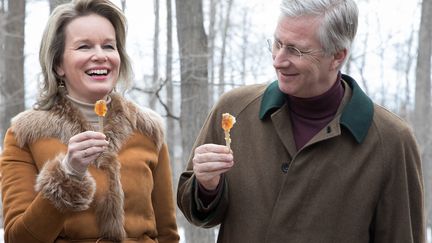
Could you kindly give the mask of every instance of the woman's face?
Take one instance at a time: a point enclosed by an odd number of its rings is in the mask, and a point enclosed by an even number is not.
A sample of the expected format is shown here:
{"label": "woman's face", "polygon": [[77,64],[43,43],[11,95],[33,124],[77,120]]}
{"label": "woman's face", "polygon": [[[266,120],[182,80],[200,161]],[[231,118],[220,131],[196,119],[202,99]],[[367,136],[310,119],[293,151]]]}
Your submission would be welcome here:
{"label": "woman's face", "polygon": [[100,99],[105,99],[108,94],[112,91],[118,79],[121,60],[117,48],[115,30],[109,20],[99,15],[91,14],[90,15],[79,17],[70,22],[65,29],[65,48],[62,61],[56,69],[57,74],[64,77],[68,94],[72,97],[83,102],[89,103],[93,103]]}

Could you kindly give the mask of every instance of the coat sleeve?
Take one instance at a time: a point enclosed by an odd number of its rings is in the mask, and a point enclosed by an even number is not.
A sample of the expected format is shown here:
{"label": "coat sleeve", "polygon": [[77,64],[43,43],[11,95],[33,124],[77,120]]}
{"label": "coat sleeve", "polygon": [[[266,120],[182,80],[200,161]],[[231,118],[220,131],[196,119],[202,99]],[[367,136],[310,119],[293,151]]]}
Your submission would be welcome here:
{"label": "coat sleeve", "polygon": [[396,144],[390,141],[385,141],[385,146],[396,146],[394,147],[385,149],[385,151],[392,151],[393,154],[387,156],[389,162],[384,170],[388,172],[376,210],[374,219],[371,228],[371,234],[372,242],[379,243],[426,243],[425,228],[424,190],[421,161],[417,145],[411,130],[408,128],[398,133],[401,137]]}
{"label": "coat sleeve", "polygon": [[[4,149],[1,160],[2,185],[1,183],[5,236],[5,240],[10,243],[19,242],[52,242],[56,239],[63,228],[63,224],[68,214],[74,207],[78,205],[76,209],[81,210],[87,208],[93,195],[92,191],[94,185],[85,178],[81,181],[67,176],[64,178],[64,173],[57,158],[47,162],[40,172],[35,164],[31,150],[27,145],[20,147],[17,143],[13,132],[10,128],[5,136]],[[73,191],[79,187],[81,191],[85,191],[86,185],[92,188],[80,195]],[[73,200],[78,198],[84,200],[84,204],[75,204]],[[60,183],[65,180],[69,183]]]}
{"label": "coat sleeve", "polygon": [[166,144],[164,144],[160,152],[157,166],[155,167],[153,176],[154,180],[154,188],[152,194],[152,202],[156,219],[158,236],[157,238],[159,243],[175,243],[179,242],[179,236],[177,231],[175,203],[173,197],[173,187],[170,163],[168,150]]}
{"label": "coat sleeve", "polygon": [[[189,222],[198,226],[207,228],[215,226],[222,222],[226,211],[228,207],[228,186],[225,180],[221,180],[222,186],[220,194],[216,197],[214,201],[210,203],[208,207],[203,207],[197,193],[198,189],[196,183],[193,171],[193,166],[192,159],[194,155],[191,151],[186,170],[180,175],[177,194],[177,203],[180,209]],[[221,113],[217,112],[217,106],[209,115],[203,126],[193,147],[192,152],[198,146],[207,143],[214,143],[219,144],[223,142],[223,133],[220,125]]]}

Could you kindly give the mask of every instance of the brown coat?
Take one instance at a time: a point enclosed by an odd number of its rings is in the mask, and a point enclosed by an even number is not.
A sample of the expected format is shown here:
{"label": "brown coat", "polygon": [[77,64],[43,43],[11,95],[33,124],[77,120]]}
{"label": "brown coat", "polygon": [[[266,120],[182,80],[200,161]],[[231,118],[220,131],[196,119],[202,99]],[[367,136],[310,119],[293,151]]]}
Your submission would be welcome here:
{"label": "brown coat", "polygon": [[108,152],[104,152],[89,169],[83,179],[66,174],[59,164],[67,150],[67,144],[72,135],[91,129],[82,116],[66,99],[61,99],[51,111],[39,111],[31,110],[21,113],[14,119],[5,139],[4,150],[1,158],[3,210],[4,214],[5,239],[7,243],[58,242],[71,242],[76,239],[80,242],[95,242],[100,238],[113,240],[113,242],[179,242],[175,217],[175,208],[172,196],[172,183],[168,152],[164,140],[161,118],[150,110],[141,110],[131,103],[126,101],[116,94],[112,94],[112,100],[105,121],[104,132],[110,141]]}
{"label": "brown coat", "polygon": [[178,205],[189,221],[201,227],[212,227],[221,223],[218,242],[229,243],[373,243],[425,243],[425,226],[423,196],[423,181],[419,153],[411,130],[405,122],[384,108],[374,104],[360,89],[350,77],[344,75],[345,95],[335,118],[298,152],[293,139],[288,108],[284,96],[277,87],[277,83],[242,87],[225,94],[212,111],[197,139],[195,146],[206,143],[224,144],[224,134],[220,126],[222,113],[229,112],[236,117],[237,122],[231,130],[232,147],[235,166],[225,174],[223,187],[216,199],[206,208],[199,199],[191,161],[180,179],[178,190]]}

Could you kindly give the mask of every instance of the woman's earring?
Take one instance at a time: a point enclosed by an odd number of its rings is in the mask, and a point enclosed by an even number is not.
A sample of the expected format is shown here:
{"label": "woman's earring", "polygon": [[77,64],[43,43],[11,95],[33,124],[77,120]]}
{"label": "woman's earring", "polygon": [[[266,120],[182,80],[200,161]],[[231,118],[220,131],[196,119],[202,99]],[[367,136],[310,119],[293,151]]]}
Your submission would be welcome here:
{"label": "woman's earring", "polygon": [[66,93],[66,89],[64,80],[62,79],[60,79],[58,83],[58,88],[59,92],[63,94]]}

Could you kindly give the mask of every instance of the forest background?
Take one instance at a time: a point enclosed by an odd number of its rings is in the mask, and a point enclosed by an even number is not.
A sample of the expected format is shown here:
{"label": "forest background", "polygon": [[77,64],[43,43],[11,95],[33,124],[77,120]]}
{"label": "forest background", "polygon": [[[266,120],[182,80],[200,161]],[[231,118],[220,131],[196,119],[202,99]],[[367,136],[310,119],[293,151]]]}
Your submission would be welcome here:
{"label": "forest background", "polygon": [[[186,161],[197,134],[209,110],[221,94],[233,88],[247,84],[268,83],[276,79],[265,40],[272,37],[279,12],[279,0],[112,0],[124,11],[129,23],[127,50],[132,59],[135,76],[133,88],[127,93],[128,97],[144,107],[150,107],[158,111],[165,119],[173,171],[173,180],[176,188],[179,175],[186,165]],[[432,0],[405,1],[401,0],[356,0],[360,10],[359,30],[351,55],[343,71],[358,80],[364,91],[376,102],[396,113],[411,124],[416,134],[422,154],[425,183],[428,232],[428,242],[431,243],[432,209],[432,166],[431,107],[432,8]],[[9,126],[11,117],[33,105],[36,98],[40,69],[38,61],[38,50],[43,29],[50,12],[57,5],[71,0],[0,0],[0,142]],[[178,212],[178,221],[183,242],[198,243],[216,242],[217,229],[198,229],[185,221],[182,215]]]}

